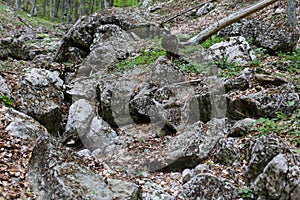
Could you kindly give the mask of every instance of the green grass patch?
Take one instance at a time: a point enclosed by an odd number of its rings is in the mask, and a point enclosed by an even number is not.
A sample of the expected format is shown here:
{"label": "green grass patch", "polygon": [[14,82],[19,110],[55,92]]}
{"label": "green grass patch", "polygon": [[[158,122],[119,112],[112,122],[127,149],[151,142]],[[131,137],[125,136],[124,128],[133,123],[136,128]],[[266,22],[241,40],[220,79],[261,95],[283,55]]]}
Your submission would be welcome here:
{"label": "green grass patch", "polygon": [[278,69],[283,71],[287,71],[291,73],[295,72],[299,72],[300,68],[300,48],[297,48],[296,50],[290,53],[278,53],[279,61],[278,65]]}
{"label": "green grass patch", "polygon": [[202,47],[206,49],[217,43],[219,43],[225,40],[224,38],[216,35],[212,35],[212,36],[205,40],[201,45]]}
{"label": "green grass patch", "polygon": [[166,51],[161,49],[159,49],[155,50],[141,51],[137,57],[127,59],[115,64],[114,66],[115,70],[119,71],[128,70],[133,68],[137,66],[145,65],[149,65],[151,64],[161,56],[165,56],[166,55]]}
{"label": "green grass patch", "polygon": [[8,96],[4,95],[0,95],[0,103],[6,106],[10,107],[14,104],[14,100],[10,99]]}
{"label": "green grass patch", "polygon": [[[265,135],[273,133],[280,135],[285,135],[290,142],[296,147],[300,147],[300,120],[299,122],[300,116],[300,109],[297,109],[291,116],[287,116],[285,115],[281,112],[276,112],[276,117],[271,119],[267,118],[260,118],[254,125],[253,129],[258,135],[259,136]],[[292,106],[296,103],[292,102],[287,102],[287,106]]]}

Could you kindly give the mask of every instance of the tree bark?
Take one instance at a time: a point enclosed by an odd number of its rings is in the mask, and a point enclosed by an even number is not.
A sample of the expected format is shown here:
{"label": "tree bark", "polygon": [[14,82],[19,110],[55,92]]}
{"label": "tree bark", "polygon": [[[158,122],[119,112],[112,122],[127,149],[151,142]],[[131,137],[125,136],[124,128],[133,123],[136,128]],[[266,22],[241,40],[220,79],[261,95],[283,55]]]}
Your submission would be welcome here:
{"label": "tree bark", "polygon": [[33,0],[32,3],[31,13],[31,17],[32,17],[36,16],[37,12],[36,3],[37,5],[37,0]]}
{"label": "tree bark", "polygon": [[288,24],[291,29],[294,30],[296,29],[297,20],[296,15],[297,14],[296,11],[296,0],[287,0],[288,4]]}
{"label": "tree bark", "polygon": [[47,0],[43,0],[43,6],[42,17],[45,17],[46,15],[46,10]]}
{"label": "tree bark", "polygon": [[229,25],[238,21],[243,18],[272,4],[280,0],[263,0],[247,8],[244,8],[232,14],[227,17],[220,20],[211,25],[197,35],[188,40],[189,41],[180,44],[184,45],[188,45],[198,43],[200,43],[204,41],[212,35],[216,33],[223,28]]}

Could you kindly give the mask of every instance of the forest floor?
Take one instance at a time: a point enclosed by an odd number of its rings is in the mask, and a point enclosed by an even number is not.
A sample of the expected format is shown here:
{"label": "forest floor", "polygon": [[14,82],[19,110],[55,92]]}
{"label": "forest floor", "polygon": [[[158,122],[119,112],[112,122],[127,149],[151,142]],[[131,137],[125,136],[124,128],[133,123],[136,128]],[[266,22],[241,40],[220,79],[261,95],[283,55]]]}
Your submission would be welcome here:
{"label": "forest floor", "polygon": [[[0,116],[0,200],[13,199],[37,199],[26,179],[27,171],[27,167],[35,141],[25,139],[21,139],[8,135],[5,129],[7,122],[2,120],[2,116]],[[215,2],[217,8],[212,12],[202,17],[195,17],[195,9],[165,24],[174,35],[195,35],[216,21],[254,2],[254,1],[245,0],[235,5],[233,0]],[[9,8],[0,1],[0,29],[1,37],[12,36],[24,30],[35,29],[37,25],[41,24],[50,28],[51,33],[59,37],[63,36],[66,29],[59,25],[50,23],[44,20],[36,19],[30,17],[26,14],[19,12],[14,12],[13,9]],[[172,0],[164,3],[162,8],[159,12],[161,21],[165,20],[170,17],[175,15],[184,10],[192,7],[204,1],[184,0]],[[164,188],[166,192],[175,193],[177,191],[169,191],[175,187],[170,184],[182,184],[180,180],[180,174],[176,173],[167,174],[158,172],[148,177]],[[262,21],[267,21],[282,26],[286,23],[286,15],[274,15],[274,5],[272,5],[248,17]],[[269,63],[273,60],[278,61],[278,56],[270,56],[266,57],[262,56],[262,65],[271,72],[278,72]],[[300,77],[298,71],[293,74],[287,72],[283,72],[289,77],[298,84]],[[132,176],[126,178],[138,184],[142,182],[143,178],[139,176]],[[215,171],[222,174],[226,169],[219,166],[215,165]],[[279,3],[286,10],[286,1],[281,0]],[[122,172],[115,172],[114,176],[117,178],[122,176]],[[298,21],[300,21],[299,7],[298,5]],[[300,48],[300,40],[297,47]],[[103,177],[108,175],[102,173]],[[225,177],[229,175],[225,173]],[[292,77],[298,77],[296,79]]]}

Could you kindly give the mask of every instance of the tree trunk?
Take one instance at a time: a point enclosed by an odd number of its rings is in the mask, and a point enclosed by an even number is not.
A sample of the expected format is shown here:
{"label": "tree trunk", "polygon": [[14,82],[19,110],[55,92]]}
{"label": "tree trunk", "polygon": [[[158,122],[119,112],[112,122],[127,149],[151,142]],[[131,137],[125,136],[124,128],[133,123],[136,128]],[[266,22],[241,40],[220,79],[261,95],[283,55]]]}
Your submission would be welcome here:
{"label": "tree trunk", "polygon": [[31,13],[31,17],[32,17],[36,16],[37,12],[36,3],[37,5],[37,0],[32,0],[32,4]]}
{"label": "tree trunk", "polygon": [[85,11],[85,0],[81,0],[80,3],[80,16],[84,16],[86,14]]}
{"label": "tree trunk", "polygon": [[46,8],[47,0],[43,0],[43,6],[42,17],[45,17],[46,15]]}
{"label": "tree trunk", "polygon": [[74,0],[74,20],[77,21],[79,17],[79,5],[77,4],[79,4],[78,0]]}
{"label": "tree trunk", "polygon": [[196,43],[200,43],[204,41],[212,35],[216,33],[223,28],[229,25],[238,21],[243,18],[272,4],[280,0],[263,0],[247,8],[244,8],[232,14],[227,17],[220,20],[211,25],[197,35],[193,37],[186,42],[182,43],[182,45],[187,45]]}
{"label": "tree trunk", "polygon": [[296,29],[297,20],[296,15],[296,0],[287,0],[288,4],[288,24],[291,29],[294,30]]}
{"label": "tree trunk", "polygon": [[93,12],[94,4],[94,0],[90,0],[89,10],[89,14],[92,14]]}

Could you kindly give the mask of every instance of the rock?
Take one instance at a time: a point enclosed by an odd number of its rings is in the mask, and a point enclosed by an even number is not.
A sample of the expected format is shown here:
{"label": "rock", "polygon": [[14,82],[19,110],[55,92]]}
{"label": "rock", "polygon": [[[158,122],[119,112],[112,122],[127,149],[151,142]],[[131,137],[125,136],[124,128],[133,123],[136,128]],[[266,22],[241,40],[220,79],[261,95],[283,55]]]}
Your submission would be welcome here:
{"label": "rock", "polygon": [[221,30],[218,34],[222,36],[229,36],[227,37],[236,36],[242,36],[248,39],[252,39],[257,46],[261,47],[266,49],[268,53],[274,54],[278,52],[289,52],[293,51],[296,45],[298,40],[299,40],[300,34],[296,32],[292,32],[282,29],[277,28],[274,24],[269,24],[261,22],[254,20],[250,20],[244,19],[239,22],[231,25]]}
{"label": "rock", "polygon": [[161,126],[160,129],[166,125],[171,129],[176,131],[185,126],[188,121],[192,122],[199,121],[189,116],[189,112],[188,106],[191,100],[191,97],[194,92],[194,87],[185,82],[183,76],[166,57],[159,57],[153,65],[149,65],[145,68],[135,68],[121,74],[112,74],[108,76],[102,76],[99,82],[97,92],[97,97],[100,101],[99,106],[100,115],[113,127],[118,127],[134,123],[152,123],[161,122]]}
{"label": "rock", "polygon": [[10,135],[22,138],[36,138],[49,135],[49,134],[46,128],[36,121],[31,117],[27,115],[15,110],[12,108],[8,108],[3,106],[0,110],[1,120],[6,120],[10,123],[6,127],[5,129]]}
{"label": "rock", "polygon": [[80,99],[74,103],[70,106],[68,118],[67,123],[65,128],[65,132],[63,135],[63,141],[66,142],[71,139],[76,140],[74,141],[80,140],[80,135],[85,133],[88,132],[89,125],[94,117],[96,116],[94,112],[94,108],[93,107],[88,101],[84,99]]}
{"label": "rock", "polygon": [[[131,10],[119,8],[111,8],[109,9],[103,10],[99,13],[88,17],[83,17],[76,22],[76,23],[69,31],[64,37],[58,50],[56,56],[54,60],[59,62],[66,61],[70,59],[70,52],[69,50],[72,46],[83,50],[83,53],[79,52],[77,53],[81,54],[79,58],[84,58],[94,49],[95,53],[93,54],[105,53],[105,51],[101,51],[101,48],[97,48],[97,50],[91,47],[93,43],[104,44],[105,49],[112,53],[112,49],[117,42],[113,42],[110,38],[111,35],[107,35],[112,31],[107,27],[118,27],[117,29],[122,30],[114,37],[117,38],[121,35],[125,36],[124,30],[129,33],[134,32],[137,36],[145,38],[152,34],[156,35],[157,31],[160,32],[159,28],[150,28],[153,26],[147,18],[149,18],[147,13],[139,9],[131,9]],[[127,35],[126,38],[122,37],[119,38],[120,43],[118,45],[117,49],[123,50],[121,51],[126,53],[126,48],[121,49],[122,43],[126,44],[130,41],[126,41]],[[109,36],[106,41],[106,38],[101,36],[101,32],[105,31],[107,36]],[[114,52],[112,55],[114,59],[116,56]],[[104,41],[100,42],[101,37]],[[127,45],[122,47],[128,47]]]}
{"label": "rock", "polygon": [[294,200],[299,199],[300,185],[300,156],[297,154],[294,155],[290,154],[283,154],[281,153],[272,159],[266,166],[263,171],[256,179],[253,183],[252,188],[254,192],[258,199],[273,199],[290,200]]}
{"label": "rock", "polygon": [[[293,86],[289,84],[285,84],[276,88],[268,89],[264,89],[258,92],[237,96],[233,93],[227,95],[227,117],[231,119],[241,119],[247,117],[253,118],[258,117],[263,117],[267,118],[268,117],[273,118],[271,117],[276,117],[275,113],[280,111],[287,115],[291,114],[299,106],[300,100],[298,94],[294,92]],[[287,102],[293,102],[293,105],[291,105]]]}
{"label": "rock", "polygon": [[257,82],[262,85],[273,85],[278,86],[289,83],[287,80],[281,77],[275,77],[270,75],[262,74],[255,74],[254,77]]}
{"label": "rock", "polygon": [[250,118],[246,118],[241,120],[240,120],[234,123],[233,127],[231,129],[229,136],[232,137],[239,137],[245,135],[252,133],[251,132],[252,125],[257,121],[255,120]]}
{"label": "rock", "polygon": [[81,99],[72,104],[69,111],[69,115],[64,135],[64,141],[66,142],[71,139],[76,141],[80,140],[87,149],[92,152],[98,149],[98,154],[105,153],[110,153],[109,149],[110,146],[119,143],[116,132],[101,118],[96,115],[93,107],[90,102],[84,99]]}
{"label": "rock", "polygon": [[121,199],[136,200],[138,199],[139,191],[139,187],[135,184],[130,182],[118,180],[110,179],[108,181],[108,186],[112,192],[113,193],[112,198],[113,199]]}
{"label": "rock", "polygon": [[213,119],[205,125],[201,122],[196,123],[187,127],[185,131],[181,133],[170,141],[168,145],[168,155],[166,159],[168,163],[168,168],[173,169],[183,169],[187,168],[194,167],[206,158],[209,154],[219,139],[224,137],[227,131],[225,119]]}
{"label": "rock", "polygon": [[223,138],[225,139],[221,139],[216,143],[215,147],[215,151],[213,157],[212,155],[212,159],[215,163],[219,163],[226,166],[236,166],[240,161],[240,150],[238,144],[235,140],[236,139],[228,138]]}
{"label": "rock", "polygon": [[250,155],[249,159],[249,163],[246,170],[245,175],[249,182],[253,182],[257,177],[258,175],[262,173],[268,163],[275,157],[279,154],[284,152],[286,149],[286,147],[280,144],[276,136],[272,135],[267,135],[269,136],[262,136],[256,140],[254,144],[250,147],[249,154]]}
{"label": "rock", "polygon": [[198,199],[205,200],[218,199],[227,200],[232,199],[236,199],[238,195],[238,188],[232,185],[228,180],[221,178],[219,178],[211,174],[207,173],[201,173],[203,174],[199,174],[183,185],[183,192],[184,199],[194,200]]}
{"label": "rock", "polygon": [[0,91],[0,96],[4,96],[11,97],[11,87],[8,85],[7,84],[5,79],[1,76],[0,77],[0,86],[1,84]]}
{"label": "rock", "polygon": [[151,182],[146,182],[143,186],[143,188],[142,193],[140,198],[143,200],[174,200],[176,199],[169,194],[163,190],[163,188],[156,184]]}
{"label": "rock", "polygon": [[98,82],[96,77],[93,76],[87,79],[85,78],[80,79],[76,79],[72,82],[68,84],[66,93],[72,97],[72,102],[76,102],[78,100],[83,99],[92,100],[96,98],[96,90],[97,82]]}
{"label": "rock", "polygon": [[88,149],[85,149],[81,150],[78,152],[77,153],[79,156],[88,157],[92,156],[91,155],[91,153]]}
{"label": "rock", "polygon": [[158,4],[154,5],[148,8],[149,12],[152,13],[162,9],[162,8],[164,4]]}
{"label": "rock", "polygon": [[241,90],[241,91],[245,90],[249,88],[249,80],[243,75],[245,74],[241,74],[235,77],[229,78],[224,81],[224,87],[226,92],[229,92],[233,90]]}
{"label": "rock", "polygon": [[90,52],[86,58],[84,63],[82,67],[88,68],[89,66],[90,70],[83,70],[79,69],[77,77],[88,76],[93,73],[110,66],[113,62],[117,62],[118,60],[122,60],[128,57],[135,49],[133,44],[134,42],[133,38],[124,30],[123,30],[118,26],[113,24],[113,25],[107,24],[109,25],[102,25],[96,28],[94,38],[92,43],[90,47]]}
{"label": "rock", "polygon": [[[123,199],[123,197],[131,197],[127,199],[136,199],[136,188],[134,185],[127,182],[117,181],[112,181],[109,186],[105,182],[102,177],[88,167],[88,164],[79,156],[73,152],[65,149],[59,142],[49,138],[43,138],[39,140],[34,149],[29,164],[29,168],[28,179],[32,185],[33,191],[42,199],[97,199],[110,200],[114,198],[118,198]],[[126,184],[126,188],[133,188],[127,192],[122,189]],[[119,194],[115,191],[121,192]]]}
{"label": "rock", "polygon": [[10,37],[6,38],[4,38],[0,39],[0,59],[6,59],[9,57],[11,57],[15,59],[27,60],[32,59],[29,54],[29,51],[25,44],[21,41]]}
{"label": "rock", "polygon": [[199,17],[203,16],[207,14],[212,10],[214,9],[214,5],[210,2],[207,3],[206,3],[201,7],[200,7],[196,13],[196,16],[200,16]]}
{"label": "rock", "polygon": [[195,169],[195,173],[197,174],[204,173],[208,173],[209,171],[209,166],[206,164],[200,164],[196,166]]}
{"label": "rock", "polygon": [[227,63],[234,63],[240,65],[244,65],[251,61],[256,59],[256,57],[250,46],[246,40],[244,39],[246,38],[239,36],[241,37],[230,37],[228,41],[217,43],[208,48],[208,57],[216,61],[218,61],[223,62],[225,59]]}
{"label": "rock", "polygon": [[188,169],[184,169],[182,173],[182,182],[184,183],[188,182],[191,178],[195,176],[195,171],[193,170]]}
{"label": "rock", "polygon": [[20,111],[26,113],[34,118],[47,128],[50,134],[57,136],[62,122],[62,108],[64,95],[63,94],[63,81],[59,78],[58,73],[42,69],[31,68],[22,76],[21,81],[18,85],[16,101],[18,107]]}

